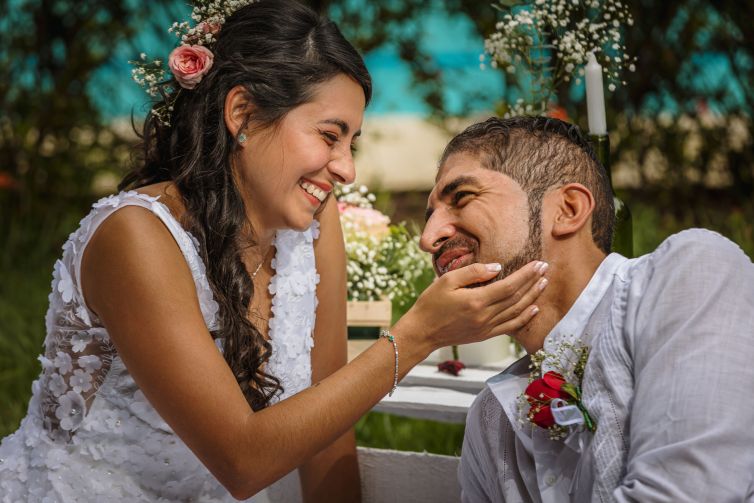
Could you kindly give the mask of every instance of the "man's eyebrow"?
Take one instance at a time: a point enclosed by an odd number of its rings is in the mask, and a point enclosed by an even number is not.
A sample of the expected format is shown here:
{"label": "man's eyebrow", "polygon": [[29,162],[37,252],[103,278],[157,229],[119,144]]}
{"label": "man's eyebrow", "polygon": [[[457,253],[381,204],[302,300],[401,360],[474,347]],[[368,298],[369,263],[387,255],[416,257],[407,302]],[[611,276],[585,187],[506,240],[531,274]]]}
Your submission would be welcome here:
{"label": "man's eyebrow", "polygon": [[445,185],[440,192],[440,199],[445,198],[452,193],[459,187],[464,184],[479,185],[478,179],[472,176],[459,176]]}
{"label": "man's eyebrow", "polygon": [[[472,176],[463,175],[452,180],[443,187],[440,192],[440,199],[444,199],[454,192],[461,186],[465,184],[479,185],[478,179]],[[425,212],[425,222],[428,221],[435,209],[429,206]]]}
{"label": "man's eyebrow", "polygon": [[[349,133],[350,129],[348,125],[345,121],[335,118],[330,119],[326,119],[319,122],[321,123],[330,124],[338,126],[341,131],[342,135],[347,135]],[[354,133],[354,137],[357,137],[361,135],[361,130],[359,130]]]}

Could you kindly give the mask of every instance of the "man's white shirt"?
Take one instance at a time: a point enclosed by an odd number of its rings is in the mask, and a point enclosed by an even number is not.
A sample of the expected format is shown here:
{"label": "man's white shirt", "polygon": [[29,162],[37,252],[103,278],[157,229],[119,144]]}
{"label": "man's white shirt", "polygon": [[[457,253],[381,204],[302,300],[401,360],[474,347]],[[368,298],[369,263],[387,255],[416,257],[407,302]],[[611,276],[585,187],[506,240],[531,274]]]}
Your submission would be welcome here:
{"label": "man's white shirt", "polygon": [[469,411],[459,473],[463,502],[506,501],[562,502],[567,501],[754,501],[754,265],[736,245],[714,232],[694,228],[670,237],[651,254],[630,260],[614,253],[605,259],[565,317],[546,335],[544,350],[552,353],[561,343],[579,340],[591,348],[582,384],[583,403],[598,425],[595,433],[574,428],[564,440],[550,440],[546,431],[521,418],[517,399],[528,383],[528,356],[491,380]]}

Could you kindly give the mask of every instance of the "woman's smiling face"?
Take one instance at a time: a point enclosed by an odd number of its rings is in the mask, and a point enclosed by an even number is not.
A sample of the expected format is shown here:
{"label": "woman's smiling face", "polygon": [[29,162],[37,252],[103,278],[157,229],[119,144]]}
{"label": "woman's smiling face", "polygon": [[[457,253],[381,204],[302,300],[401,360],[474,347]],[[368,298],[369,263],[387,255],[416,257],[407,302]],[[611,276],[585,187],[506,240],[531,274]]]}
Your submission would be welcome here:
{"label": "woman's smiling face", "polygon": [[349,77],[341,74],[316,86],[311,100],[293,109],[276,125],[266,130],[249,132],[237,159],[235,172],[250,220],[259,237],[268,235],[278,229],[304,230],[310,226],[316,213],[329,195],[335,183],[350,184],[356,179],[352,151],[356,138],[360,135],[365,105],[365,97],[362,87]]}

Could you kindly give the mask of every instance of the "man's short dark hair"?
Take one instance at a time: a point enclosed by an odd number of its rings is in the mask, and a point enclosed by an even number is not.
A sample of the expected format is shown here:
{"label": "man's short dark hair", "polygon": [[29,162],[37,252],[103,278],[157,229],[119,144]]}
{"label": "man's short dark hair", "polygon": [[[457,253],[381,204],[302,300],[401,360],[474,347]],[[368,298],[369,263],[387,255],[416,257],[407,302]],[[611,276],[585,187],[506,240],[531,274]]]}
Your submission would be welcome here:
{"label": "man's short dark hair", "polygon": [[590,190],[595,200],[592,225],[592,236],[595,243],[604,253],[609,254],[612,246],[614,222],[614,205],[611,185],[605,169],[598,160],[589,142],[582,134],[577,126],[553,118],[522,116],[505,119],[492,117],[483,122],[472,125],[452,139],[445,149],[440,161],[441,167],[452,154],[465,153],[477,156],[483,167],[504,174],[517,182],[528,195],[530,228],[534,232],[541,233],[541,211],[543,196],[549,189],[569,183],[580,183]]}

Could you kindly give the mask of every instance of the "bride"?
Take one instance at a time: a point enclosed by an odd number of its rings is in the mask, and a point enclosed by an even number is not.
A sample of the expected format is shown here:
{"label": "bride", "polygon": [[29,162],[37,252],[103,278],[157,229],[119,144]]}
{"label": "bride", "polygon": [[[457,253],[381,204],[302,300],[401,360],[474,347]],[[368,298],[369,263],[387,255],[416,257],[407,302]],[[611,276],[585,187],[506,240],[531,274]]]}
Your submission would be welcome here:
{"label": "bride", "polygon": [[55,263],[41,373],[21,427],[0,444],[0,501],[227,501],[252,497],[297,467],[306,501],[358,501],[359,487],[353,424],[398,383],[408,370],[438,347],[481,340],[520,327],[535,315],[537,262],[504,279],[473,290],[463,287],[495,279],[500,266],[477,264],[444,275],[425,291],[411,310],[380,340],[346,366],[345,255],[338,215],[331,193],[334,184],[354,182],[353,152],[372,85],[362,59],[332,23],[292,0],[201,2],[193,13],[198,26],[173,25],[184,38],[170,56],[171,79],[165,84],[153,76],[145,57],[134,75],[159,97],[143,127],[143,162],[123,180],[120,193],[98,201],[63,247],[63,257]]}

